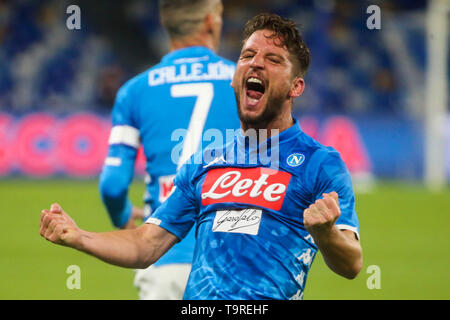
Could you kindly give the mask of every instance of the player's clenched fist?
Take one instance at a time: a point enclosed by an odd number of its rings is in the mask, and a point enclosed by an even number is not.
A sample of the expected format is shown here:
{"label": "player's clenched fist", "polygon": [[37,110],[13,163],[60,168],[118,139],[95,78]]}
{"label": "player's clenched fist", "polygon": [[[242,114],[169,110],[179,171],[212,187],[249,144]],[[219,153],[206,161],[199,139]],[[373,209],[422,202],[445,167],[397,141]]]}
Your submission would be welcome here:
{"label": "player's clenched fist", "polygon": [[58,204],[52,204],[50,210],[42,209],[40,220],[40,235],[54,243],[71,247],[78,248],[81,244],[81,231],[76,224],[62,209]]}
{"label": "player's clenched fist", "polygon": [[308,232],[312,234],[318,234],[330,231],[339,217],[341,212],[339,206],[338,194],[335,192],[328,193],[330,194],[324,193],[323,195],[323,199],[318,199],[306,209],[304,211],[303,217],[304,221],[304,225]]}

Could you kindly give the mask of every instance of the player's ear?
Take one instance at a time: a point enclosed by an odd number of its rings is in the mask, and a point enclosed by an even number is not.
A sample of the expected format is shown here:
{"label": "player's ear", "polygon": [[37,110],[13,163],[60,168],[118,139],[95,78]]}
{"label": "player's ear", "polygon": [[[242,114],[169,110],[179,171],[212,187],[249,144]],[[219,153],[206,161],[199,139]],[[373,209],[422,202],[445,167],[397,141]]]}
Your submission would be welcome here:
{"label": "player's ear", "polygon": [[302,94],[305,88],[305,83],[304,79],[300,77],[296,77],[293,81],[289,92],[289,96],[292,98],[296,98]]}
{"label": "player's ear", "polygon": [[207,13],[204,19],[204,23],[205,31],[210,34],[213,34],[214,32],[214,15],[211,13]]}

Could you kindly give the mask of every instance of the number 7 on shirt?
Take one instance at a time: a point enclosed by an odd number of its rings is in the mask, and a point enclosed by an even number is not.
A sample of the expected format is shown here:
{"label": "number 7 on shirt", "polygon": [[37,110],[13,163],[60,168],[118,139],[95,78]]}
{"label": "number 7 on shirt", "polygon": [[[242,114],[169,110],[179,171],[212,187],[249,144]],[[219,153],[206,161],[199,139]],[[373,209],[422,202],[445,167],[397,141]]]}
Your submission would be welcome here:
{"label": "number 7 on shirt", "polygon": [[197,151],[208,114],[214,96],[213,83],[189,83],[187,84],[176,84],[171,87],[171,94],[172,98],[190,97],[194,96],[197,97],[183,144],[182,154],[178,162],[177,171],[185,161],[189,159],[189,157]]}

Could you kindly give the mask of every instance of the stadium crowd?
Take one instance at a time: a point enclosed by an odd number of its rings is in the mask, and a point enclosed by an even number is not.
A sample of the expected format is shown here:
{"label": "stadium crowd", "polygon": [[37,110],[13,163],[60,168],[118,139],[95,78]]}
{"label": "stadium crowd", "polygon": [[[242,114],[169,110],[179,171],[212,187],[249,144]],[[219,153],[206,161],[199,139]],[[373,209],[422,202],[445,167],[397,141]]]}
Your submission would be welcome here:
{"label": "stadium crowd", "polygon": [[[89,1],[31,0],[0,0],[0,110],[20,114],[38,110],[46,110],[54,112],[69,112],[84,110],[107,112],[111,109],[117,89],[132,75],[155,63],[167,49],[167,36],[160,26],[156,1],[135,0],[131,1],[116,1],[114,6],[101,5],[105,1],[96,1],[96,9]],[[366,26],[366,21],[369,16],[365,9],[374,1],[353,1],[313,0],[300,2],[291,0],[275,1],[260,0],[245,2],[232,0],[225,3],[223,36],[219,53],[233,61],[238,57],[240,45],[240,33],[246,20],[257,12],[268,11],[291,17],[302,26],[304,36],[311,49],[312,60],[305,97],[296,102],[295,108],[303,112],[320,113],[339,113],[352,115],[383,114],[395,115],[404,114],[419,116],[421,112],[417,97],[423,98],[423,91],[413,79],[424,72],[425,60],[425,39],[424,0],[410,1],[377,1],[381,8],[382,21],[381,30],[369,30]],[[82,29],[69,31],[66,27],[67,6],[74,3],[80,5],[82,18]],[[104,32],[122,23],[133,26],[128,33],[144,40],[127,43],[122,39],[116,39],[118,32]],[[100,19],[102,8],[108,8],[104,18]],[[385,28],[390,32],[381,32]],[[119,15],[122,8],[127,8]]]}

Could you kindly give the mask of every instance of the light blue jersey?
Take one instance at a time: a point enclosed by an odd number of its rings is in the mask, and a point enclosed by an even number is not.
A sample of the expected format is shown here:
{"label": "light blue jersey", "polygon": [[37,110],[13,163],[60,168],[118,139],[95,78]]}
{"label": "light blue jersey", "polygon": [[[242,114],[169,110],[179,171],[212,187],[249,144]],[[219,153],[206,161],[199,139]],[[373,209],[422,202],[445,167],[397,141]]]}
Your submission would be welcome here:
{"label": "light blue jersey", "polygon": [[[240,124],[237,113],[236,103],[233,90],[230,86],[236,64],[217,55],[206,47],[190,47],[171,52],[162,58],[160,63],[125,83],[118,92],[112,114],[112,128],[109,144],[109,151],[100,178],[99,187],[102,199],[115,226],[120,227],[124,226],[130,217],[132,205],[128,198],[128,188],[133,178],[135,161],[139,146],[142,144],[146,160],[146,192],[145,199],[147,216],[165,201],[171,191],[177,167],[205,144],[202,140],[204,132],[211,128],[218,129],[225,134],[225,130],[239,128]],[[172,263],[192,263],[195,235],[191,232],[184,241],[174,246],[156,265]]]}
{"label": "light blue jersey", "polygon": [[359,237],[359,226],[355,208],[355,199],[350,175],[338,152],[330,147],[324,147],[303,132],[296,122],[292,127],[269,139],[269,151],[279,154],[271,162],[261,161],[261,146],[253,147],[241,133],[218,154],[214,160],[205,161],[205,154],[196,154],[190,163],[183,166],[175,179],[176,188],[167,201],[163,203],[147,222],[157,224],[182,240],[194,224],[196,225],[196,244],[192,268],[184,299],[302,299],[308,272],[318,249],[303,223],[303,211],[326,193],[334,191],[338,193],[341,212],[336,224],[338,228],[351,230]]}

